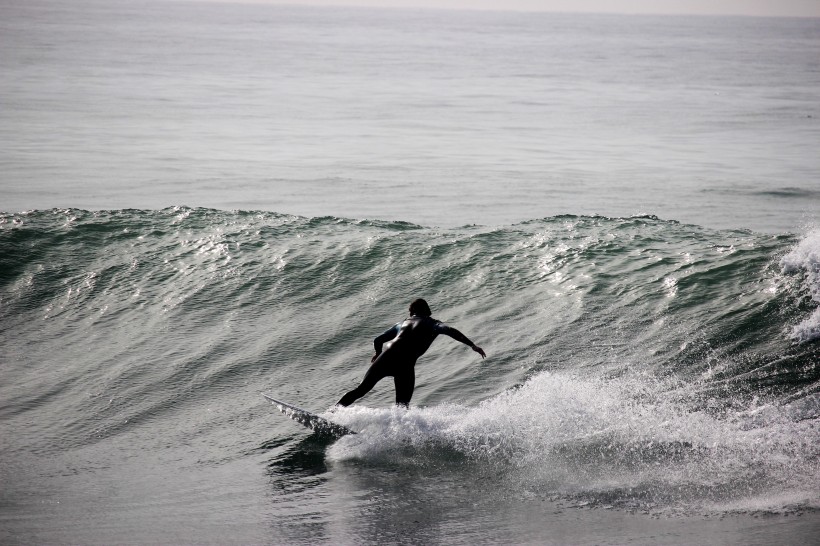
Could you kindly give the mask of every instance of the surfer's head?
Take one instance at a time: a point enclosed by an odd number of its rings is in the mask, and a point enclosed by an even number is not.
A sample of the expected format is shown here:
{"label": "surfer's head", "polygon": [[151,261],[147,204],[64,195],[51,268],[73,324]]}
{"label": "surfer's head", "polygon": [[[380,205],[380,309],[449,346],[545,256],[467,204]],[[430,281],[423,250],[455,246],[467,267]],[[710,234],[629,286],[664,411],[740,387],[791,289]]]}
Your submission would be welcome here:
{"label": "surfer's head", "polygon": [[419,298],[415,300],[410,304],[409,311],[411,316],[415,315],[420,316],[430,317],[432,313],[428,304],[424,299]]}

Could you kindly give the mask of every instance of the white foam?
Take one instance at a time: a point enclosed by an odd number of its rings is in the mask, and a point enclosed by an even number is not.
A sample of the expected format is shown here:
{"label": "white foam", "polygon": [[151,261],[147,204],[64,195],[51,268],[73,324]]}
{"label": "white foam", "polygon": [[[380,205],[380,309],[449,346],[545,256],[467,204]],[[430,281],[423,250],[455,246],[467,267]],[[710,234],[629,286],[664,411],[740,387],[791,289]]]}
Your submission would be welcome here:
{"label": "white foam", "polygon": [[645,378],[585,379],[566,374],[540,373],[521,386],[472,407],[445,405],[407,410],[352,407],[337,412],[332,418],[362,433],[341,439],[328,450],[329,461],[363,460],[376,464],[399,462],[406,465],[455,464],[502,471],[511,489],[536,491],[540,494],[572,496],[587,503],[678,510],[701,509],[704,505],[759,506],[765,498],[777,505],[778,497],[794,502],[796,491],[804,505],[820,504],[820,445],[816,418],[794,408],[755,404],[743,410],[707,411],[687,403],[687,387],[665,385]]}
{"label": "white foam", "polygon": [[[815,230],[810,232],[786,255],[781,260],[782,271],[787,274],[792,274],[804,272],[806,276],[806,288],[815,302],[820,304],[820,230]],[[818,307],[811,316],[792,328],[791,336],[795,341],[804,342],[820,339],[820,307]]]}

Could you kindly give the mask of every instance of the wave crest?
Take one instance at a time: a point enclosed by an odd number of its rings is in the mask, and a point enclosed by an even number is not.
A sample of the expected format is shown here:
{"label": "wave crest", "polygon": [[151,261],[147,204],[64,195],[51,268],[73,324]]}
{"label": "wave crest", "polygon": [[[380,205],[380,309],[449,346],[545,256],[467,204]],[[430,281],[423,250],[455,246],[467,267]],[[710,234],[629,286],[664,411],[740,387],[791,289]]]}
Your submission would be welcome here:
{"label": "wave crest", "polygon": [[[803,284],[806,291],[811,297],[815,304],[820,305],[820,230],[814,230],[805,237],[787,254],[781,260],[782,271],[786,274],[801,274],[805,275]],[[806,342],[820,339],[820,307],[817,307],[810,316],[792,328],[790,337],[798,342]]]}

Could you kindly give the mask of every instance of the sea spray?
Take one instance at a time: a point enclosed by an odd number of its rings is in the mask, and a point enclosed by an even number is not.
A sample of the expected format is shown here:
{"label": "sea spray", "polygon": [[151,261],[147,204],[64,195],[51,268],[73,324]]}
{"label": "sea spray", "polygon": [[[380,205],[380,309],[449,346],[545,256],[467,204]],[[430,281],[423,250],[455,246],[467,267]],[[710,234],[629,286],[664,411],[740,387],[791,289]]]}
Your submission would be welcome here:
{"label": "sea spray", "polygon": [[787,274],[802,274],[804,278],[804,287],[805,293],[809,294],[816,307],[811,315],[792,328],[791,336],[795,341],[804,342],[815,340],[820,337],[820,230],[814,230],[806,236],[787,254],[781,260],[782,271]]}
{"label": "sea spray", "polygon": [[409,467],[454,465],[486,474],[488,467],[503,473],[507,489],[526,491],[545,497],[562,497],[591,506],[612,506],[684,513],[731,505],[733,510],[757,509],[768,502],[771,510],[777,503],[773,499],[788,497],[791,501],[778,509],[820,508],[820,450],[813,413],[761,403],[739,411],[708,412],[680,404],[683,386],[647,382],[639,377],[591,380],[544,371],[518,387],[471,407],[451,404],[406,410],[355,407],[339,410],[332,418],[361,431],[359,435],[344,438],[328,449],[329,460],[342,464],[350,460]]}

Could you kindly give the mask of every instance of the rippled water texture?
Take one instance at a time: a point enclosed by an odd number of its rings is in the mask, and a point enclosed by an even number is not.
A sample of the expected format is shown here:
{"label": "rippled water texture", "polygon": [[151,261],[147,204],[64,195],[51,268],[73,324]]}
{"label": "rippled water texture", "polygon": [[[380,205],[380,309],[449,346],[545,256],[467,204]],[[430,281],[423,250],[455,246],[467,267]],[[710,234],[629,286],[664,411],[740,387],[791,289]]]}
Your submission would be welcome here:
{"label": "rippled water texture", "polygon": [[803,231],[806,224],[818,221],[820,156],[820,25],[817,19],[634,16],[341,9],[187,2],[32,1],[0,5],[0,160],[2,164],[2,211],[76,207],[85,209],[160,208],[177,205],[408,221],[427,226],[498,225],[563,214],[622,216],[647,214],[715,228],[745,228],[774,233]]}

